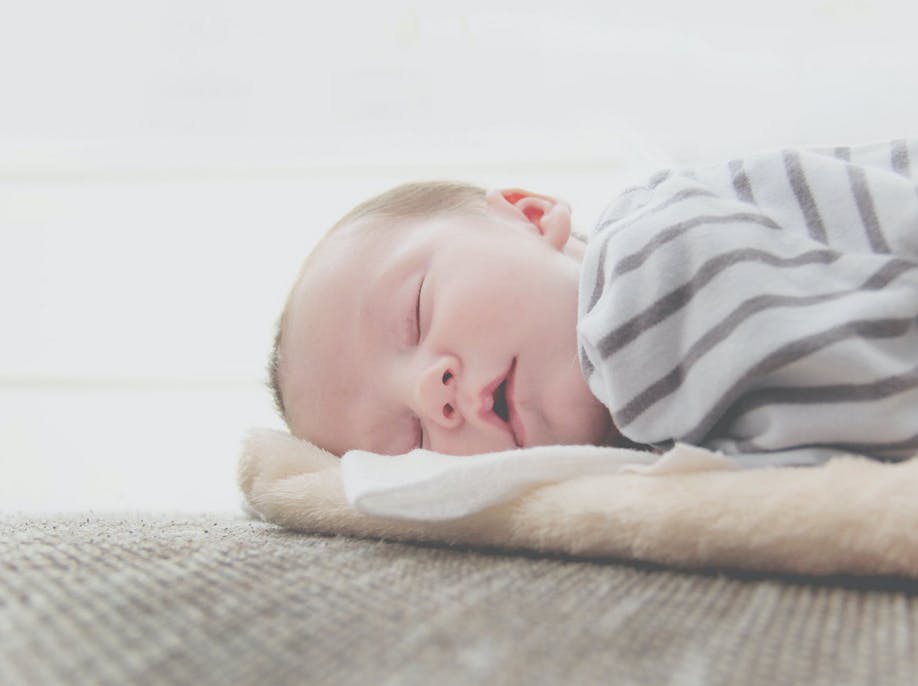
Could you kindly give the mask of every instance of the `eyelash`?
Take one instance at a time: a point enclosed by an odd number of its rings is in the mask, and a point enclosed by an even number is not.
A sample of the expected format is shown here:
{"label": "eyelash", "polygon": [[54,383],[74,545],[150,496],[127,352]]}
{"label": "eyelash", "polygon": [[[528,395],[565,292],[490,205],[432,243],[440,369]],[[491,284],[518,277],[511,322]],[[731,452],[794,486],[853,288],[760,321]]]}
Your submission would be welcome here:
{"label": "eyelash", "polygon": [[420,450],[424,448],[424,433],[421,424],[420,420],[416,418],[418,439],[417,442],[417,446]]}
{"label": "eyelash", "polygon": [[[421,295],[424,283],[426,277],[422,277],[417,294],[417,298],[414,316],[415,332],[415,343],[416,345],[420,343],[421,334],[420,325],[420,313]],[[418,448],[421,449],[424,447],[424,434],[421,422],[419,418],[415,418],[416,420],[418,440]]]}
{"label": "eyelash", "polygon": [[421,333],[420,328],[420,311],[421,295],[425,279],[423,277],[418,288],[415,312],[414,318],[416,339],[415,340],[416,344],[420,342]]}

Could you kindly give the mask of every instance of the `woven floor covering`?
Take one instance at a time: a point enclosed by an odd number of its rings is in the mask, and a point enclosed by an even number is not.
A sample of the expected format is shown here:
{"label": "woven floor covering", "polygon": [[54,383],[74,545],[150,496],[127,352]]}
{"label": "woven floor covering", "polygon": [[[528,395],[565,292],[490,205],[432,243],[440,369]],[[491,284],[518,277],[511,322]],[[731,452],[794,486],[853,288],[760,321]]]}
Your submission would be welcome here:
{"label": "woven floor covering", "polygon": [[578,684],[773,685],[914,684],[918,678],[918,586],[914,581],[874,578],[821,580],[675,572],[650,566],[304,535],[237,515],[85,514],[59,515],[0,514],[0,684],[259,684]]}

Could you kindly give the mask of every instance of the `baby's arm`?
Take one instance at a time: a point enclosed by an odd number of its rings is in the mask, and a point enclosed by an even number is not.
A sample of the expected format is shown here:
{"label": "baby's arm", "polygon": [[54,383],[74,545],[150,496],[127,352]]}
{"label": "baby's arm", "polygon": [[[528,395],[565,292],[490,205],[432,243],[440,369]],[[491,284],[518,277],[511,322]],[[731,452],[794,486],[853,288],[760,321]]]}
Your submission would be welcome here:
{"label": "baby's arm", "polygon": [[[855,197],[848,162],[802,154],[775,153],[742,164],[752,180],[746,199],[726,188],[707,169],[694,177],[676,175],[646,193],[642,205],[598,232],[584,265],[585,277],[594,279],[593,297],[585,300],[579,330],[591,388],[607,404],[619,429],[630,439],[650,444],[679,439],[736,454],[780,453],[774,460],[814,463],[842,450],[895,458],[913,454],[918,445],[918,254],[911,253],[918,230],[918,191],[900,175],[857,168],[853,176],[866,179],[874,222],[865,221],[864,198]],[[877,229],[887,250],[876,250],[866,233]],[[802,173],[809,194],[807,204],[794,184]],[[848,197],[838,187],[844,179]]]}

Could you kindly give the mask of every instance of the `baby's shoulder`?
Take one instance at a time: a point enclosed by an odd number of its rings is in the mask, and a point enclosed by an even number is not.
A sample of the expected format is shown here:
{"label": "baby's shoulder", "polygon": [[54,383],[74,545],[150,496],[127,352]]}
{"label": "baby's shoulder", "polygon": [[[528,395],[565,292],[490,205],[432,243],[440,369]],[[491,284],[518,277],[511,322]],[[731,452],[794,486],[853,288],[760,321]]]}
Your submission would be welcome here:
{"label": "baby's shoulder", "polygon": [[630,187],[617,196],[602,213],[594,228],[593,239],[601,241],[613,240],[618,244],[629,244],[635,242],[646,242],[653,234],[697,217],[711,216],[719,212],[741,211],[734,195],[725,191],[693,170],[682,170],[673,168],[661,171],[648,179],[647,183]]}

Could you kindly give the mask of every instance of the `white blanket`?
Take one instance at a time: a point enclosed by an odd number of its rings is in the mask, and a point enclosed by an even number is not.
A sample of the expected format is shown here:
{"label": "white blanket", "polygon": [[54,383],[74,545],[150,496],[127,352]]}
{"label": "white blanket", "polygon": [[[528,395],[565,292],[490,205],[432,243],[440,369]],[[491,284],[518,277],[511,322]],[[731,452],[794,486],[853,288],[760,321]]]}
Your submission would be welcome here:
{"label": "white blanket", "polygon": [[737,468],[733,462],[722,456],[686,445],[678,445],[663,456],[641,451],[582,445],[578,446],[544,446],[468,456],[452,456],[421,449],[399,456],[390,456],[355,450],[344,454],[341,463],[341,475],[347,500],[356,509],[369,515],[426,521],[437,521],[461,518],[513,499],[535,485],[554,483],[590,475],[624,473],[643,473],[649,475],[672,474],[706,470]]}
{"label": "white blanket", "polygon": [[256,429],[245,439],[238,467],[239,484],[249,507],[261,518],[295,530],[325,534],[490,547],[592,557],[641,560],[687,568],[728,568],[816,575],[877,574],[918,577],[918,458],[899,463],[885,463],[854,456],[838,456],[822,466],[801,468],[732,469],[723,457],[681,444],[662,457],[620,449],[596,450],[558,447],[469,458],[451,458],[422,453],[398,459],[355,453],[346,462],[284,432]]}

